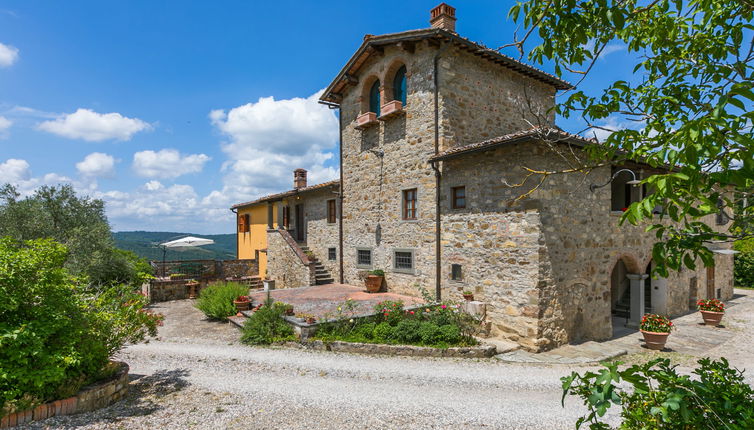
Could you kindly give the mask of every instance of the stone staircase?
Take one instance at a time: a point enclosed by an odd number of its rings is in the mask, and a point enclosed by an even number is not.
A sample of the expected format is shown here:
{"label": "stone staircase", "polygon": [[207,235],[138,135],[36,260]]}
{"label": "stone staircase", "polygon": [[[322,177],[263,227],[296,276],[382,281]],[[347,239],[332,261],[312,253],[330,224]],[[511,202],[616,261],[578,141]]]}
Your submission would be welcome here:
{"label": "stone staircase", "polygon": [[240,278],[229,277],[225,280],[239,283],[247,286],[251,289],[259,289],[263,288],[263,282],[260,276],[244,276]]}
{"label": "stone staircase", "polygon": [[[626,288],[624,293],[616,304],[612,312],[613,315],[618,317],[625,318],[630,318],[630,288]],[[651,287],[645,287],[645,294],[644,313],[652,313],[651,302]]]}
{"label": "stone staircase", "polygon": [[334,279],[324,266],[319,260],[311,251],[307,245],[299,242],[299,246],[304,253],[306,253],[310,261],[314,263],[315,275],[315,284],[320,285],[334,283]]}

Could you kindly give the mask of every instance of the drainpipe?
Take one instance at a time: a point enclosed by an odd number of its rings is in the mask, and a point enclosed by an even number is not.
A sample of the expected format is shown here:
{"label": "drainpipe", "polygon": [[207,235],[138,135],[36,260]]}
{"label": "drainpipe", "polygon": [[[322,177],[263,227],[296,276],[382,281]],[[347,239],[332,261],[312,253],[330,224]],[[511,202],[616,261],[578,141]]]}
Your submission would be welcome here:
{"label": "drainpipe", "polygon": [[238,236],[239,232],[238,227],[237,208],[230,208],[231,212],[235,213],[237,218],[235,223],[236,227],[236,240],[235,238],[236,244],[236,258],[238,261],[239,257],[239,251]]}
{"label": "drainpipe", "polygon": [[339,283],[344,284],[344,260],[343,251],[344,247],[343,240],[343,200],[344,196],[343,169],[343,126],[342,109],[338,105],[339,129],[339,155],[340,159],[339,164],[339,171],[340,177],[338,201],[339,203],[339,215],[338,219],[339,227]]}
{"label": "drainpipe", "polygon": [[[441,181],[441,173],[436,162],[432,162],[431,166],[435,173],[435,184],[436,188],[435,203],[435,257],[436,265],[435,269],[436,273],[435,280],[436,299],[439,303],[441,299],[441,283],[442,279],[441,272],[442,265],[441,256],[441,215],[440,211]],[[439,48],[433,59],[434,104],[434,152],[436,156],[439,152],[439,65],[439,57],[451,44],[447,43]]]}

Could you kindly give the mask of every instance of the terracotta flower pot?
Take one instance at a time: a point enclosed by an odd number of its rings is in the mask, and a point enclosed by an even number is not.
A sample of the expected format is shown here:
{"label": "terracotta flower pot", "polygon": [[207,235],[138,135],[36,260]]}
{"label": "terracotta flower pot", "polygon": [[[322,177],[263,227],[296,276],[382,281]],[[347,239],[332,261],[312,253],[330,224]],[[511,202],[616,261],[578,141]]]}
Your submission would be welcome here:
{"label": "terracotta flower pot", "polygon": [[235,305],[238,312],[251,310],[250,309],[251,302],[247,300],[248,301],[244,301],[234,300],[234,305]]}
{"label": "terracotta flower pot", "polygon": [[700,310],[703,320],[706,325],[715,326],[719,325],[724,315],[724,312],[719,312]]}
{"label": "terracotta flower pot", "polygon": [[664,348],[670,333],[664,333],[652,332],[640,330],[643,335],[646,345],[648,349],[657,350],[661,350]]}
{"label": "terracotta flower pot", "polygon": [[376,275],[368,275],[365,279],[365,283],[367,292],[372,293],[377,293],[380,291],[384,277]]}

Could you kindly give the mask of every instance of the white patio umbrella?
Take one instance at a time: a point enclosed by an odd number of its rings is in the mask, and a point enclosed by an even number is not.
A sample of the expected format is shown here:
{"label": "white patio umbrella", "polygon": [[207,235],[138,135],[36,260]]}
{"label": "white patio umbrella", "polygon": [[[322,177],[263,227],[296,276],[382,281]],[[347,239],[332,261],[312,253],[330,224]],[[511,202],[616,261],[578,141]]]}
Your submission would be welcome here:
{"label": "white patio umbrella", "polygon": [[170,241],[159,244],[163,249],[163,264],[162,268],[163,273],[162,276],[165,276],[165,260],[166,256],[167,248],[178,248],[193,247],[207,245],[216,243],[213,240],[209,239],[195,237],[191,236],[188,236],[183,238]]}

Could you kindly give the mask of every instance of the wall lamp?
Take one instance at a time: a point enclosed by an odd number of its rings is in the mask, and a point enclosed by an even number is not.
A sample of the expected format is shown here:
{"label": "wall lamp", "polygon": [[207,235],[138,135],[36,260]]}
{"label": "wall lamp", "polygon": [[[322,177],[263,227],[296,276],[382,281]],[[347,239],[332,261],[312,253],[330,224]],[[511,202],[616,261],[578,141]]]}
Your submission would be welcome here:
{"label": "wall lamp", "polygon": [[635,172],[629,169],[621,169],[614,173],[610,179],[605,183],[601,185],[590,184],[589,188],[593,193],[595,189],[604,187],[611,183],[620,173],[625,172],[629,172],[633,178],[625,183],[629,185],[636,186],[642,182],[637,179]]}

